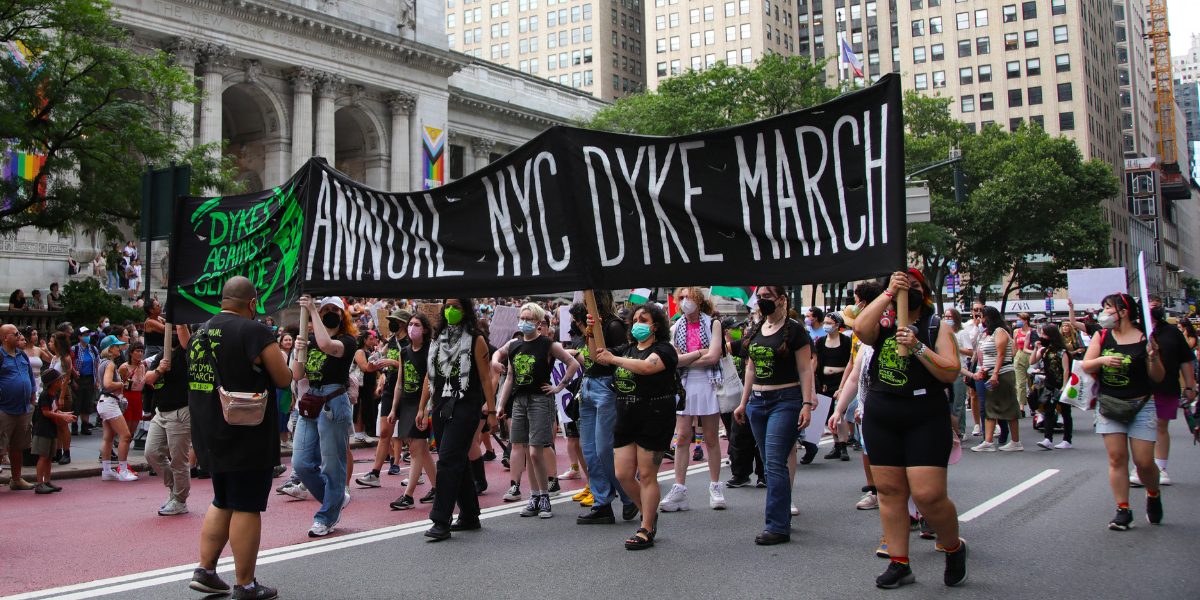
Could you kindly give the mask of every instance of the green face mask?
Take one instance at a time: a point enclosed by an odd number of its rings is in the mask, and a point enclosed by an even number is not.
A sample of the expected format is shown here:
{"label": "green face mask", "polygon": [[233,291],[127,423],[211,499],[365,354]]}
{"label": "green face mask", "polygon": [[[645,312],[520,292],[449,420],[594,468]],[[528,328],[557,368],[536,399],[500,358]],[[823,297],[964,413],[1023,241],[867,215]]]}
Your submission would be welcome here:
{"label": "green face mask", "polygon": [[448,307],[444,309],[444,313],[447,323],[451,325],[457,324],[462,320],[463,316],[462,310],[456,307]]}
{"label": "green face mask", "polygon": [[741,339],[743,334],[741,330],[734,329],[730,331],[730,337],[735,340]]}

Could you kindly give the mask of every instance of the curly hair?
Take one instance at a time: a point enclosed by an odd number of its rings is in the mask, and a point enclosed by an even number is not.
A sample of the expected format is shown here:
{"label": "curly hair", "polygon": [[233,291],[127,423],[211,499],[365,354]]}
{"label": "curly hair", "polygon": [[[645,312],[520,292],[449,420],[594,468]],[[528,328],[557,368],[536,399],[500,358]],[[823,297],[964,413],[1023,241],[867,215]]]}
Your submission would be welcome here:
{"label": "curly hair", "polygon": [[713,304],[700,287],[692,286],[675,288],[674,297],[677,304],[681,302],[681,292],[687,289],[689,298],[696,303],[700,312],[707,315],[712,315],[714,308]]}
{"label": "curly hair", "polygon": [[[655,304],[645,303],[633,307],[633,312],[631,316],[631,321],[636,322],[637,314],[639,311],[647,313],[650,317],[655,328],[653,332],[655,342],[665,341],[669,341],[669,337],[670,323],[664,311]],[[637,341],[631,338],[631,341]]]}

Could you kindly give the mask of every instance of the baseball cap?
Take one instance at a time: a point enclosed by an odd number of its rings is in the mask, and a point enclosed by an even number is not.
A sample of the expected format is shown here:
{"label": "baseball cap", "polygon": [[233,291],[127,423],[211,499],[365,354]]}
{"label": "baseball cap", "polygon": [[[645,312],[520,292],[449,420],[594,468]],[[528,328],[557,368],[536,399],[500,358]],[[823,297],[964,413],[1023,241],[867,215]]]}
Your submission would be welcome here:
{"label": "baseball cap", "polygon": [[122,341],[113,335],[108,335],[101,341],[100,348],[102,351],[113,345],[125,345],[127,342]]}
{"label": "baseball cap", "polygon": [[87,326],[83,326],[79,328],[79,334],[85,334],[89,332],[90,330]]}
{"label": "baseball cap", "polygon": [[386,318],[390,320],[395,320],[399,321],[403,323],[408,323],[412,319],[412,315],[409,311],[402,309],[398,309]]}
{"label": "baseball cap", "polygon": [[318,310],[322,309],[327,306],[332,305],[344,311],[346,310],[345,303],[340,297],[334,296],[323,298],[319,305]]}

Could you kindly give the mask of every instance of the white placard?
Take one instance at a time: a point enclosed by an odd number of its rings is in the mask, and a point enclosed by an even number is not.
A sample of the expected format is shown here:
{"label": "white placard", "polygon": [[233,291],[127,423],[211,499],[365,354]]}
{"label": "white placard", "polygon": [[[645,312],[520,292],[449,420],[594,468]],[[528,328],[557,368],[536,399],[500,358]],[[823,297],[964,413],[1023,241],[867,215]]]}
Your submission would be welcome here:
{"label": "white placard", "polygon": [[[828,396],[814,393],[813,400],[818,405],[811,408],[811,420],[809,426],[801,432],[805,437],[805,441],[814,443],[818,443],[825,429],[827,420],[826,416],[833,400]],[[812,429],[814,433],[811,437],[807,435],[808,429]]]}
{"label": "white placard", "polygon": [[1123,267],[1111,268],[1068,270],[1068,295],[1076,305],[1100,305],[1104,297],[1116,293],[1128,293],[1126,269]]}
{"label": "white placard", "polygon": [[490,333],[489,340],[493,346],[501,347],[517,332],[520,312],[520,308],[505,306],[497,306],[490,322]]}
{"label": "white placard", "polygon": [[560,341],[565,342],[570,342],[570,329],[571,323],[570,306],[560,306],[558,309],[558,324]]}
{"label": "white placard", "polygon": [[1138,269],[1141,307],[1143,312],[1144,326],[1148,333],[1153,333],[1153,322],[1151,318],[1147,278],[1145,274],[1145,259],[1144,252],[1139,252],[1138,263]]}

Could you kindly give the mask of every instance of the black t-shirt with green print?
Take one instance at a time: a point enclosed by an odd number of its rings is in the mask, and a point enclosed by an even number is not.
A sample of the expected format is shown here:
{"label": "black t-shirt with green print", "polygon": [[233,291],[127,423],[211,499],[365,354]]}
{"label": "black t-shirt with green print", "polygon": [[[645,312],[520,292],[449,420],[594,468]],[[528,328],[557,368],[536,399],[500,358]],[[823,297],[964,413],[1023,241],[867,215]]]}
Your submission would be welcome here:
{"label": "black t-shirt with green print", "polygon": [[638,349],[637,343],[631,343],[620,346],[611,350],[614,355],[643,360],[656,353],[664,366],[663,370],[650,375],[638,375],[622,367],[616,367],[613,380],[619,397],[635,397],[641,399],[655,398],[675,395],[677,390],[676,386],[675,373],[678,363],[678,356],[673,346],[668,342],[655,342],[645,349]]}
{"label": "black t-shirt with green print", "polygon": [[[402,350],[411,346],[411,340],[406,337],[403,341],[399,341],[393,336],[386,344],[384,349],[383,356],[386,359],[400,361]],[[394,394],[398,379],[398,369],[394,367],[388,367],[384,369],[384,394]]]}
{"label": "black t-shirt with green print", "polygon": [[[606,346],[610,351],[629,342],[624,323],[616,316],[603,319],[603,333]],[[579,351],[581,352],[584,370],[584,376],[594,378],[614,376],[615,367],[602,365],[593,361],[590,356],[590,351],[585,343]]]}
{"label": "black t-shirt with green print", "polygon": [[305,370],[307,378],[311,387],[315,388],[331,384],[344,385],[348,383],[350,371],[357,345],[353,336],[344,335],[332,341],[343,344],[344,348],[342,357],[335,357],[321,351],[314,335],[310,335]]}
{"label": "black t-shirt with green print", "polygon": [[400,385],[401,398],[405,400],[419,400],[428,368],[428,353],[427,346],[418,351],[414,351],[410,345],[402,348],[399,352],[403,374]]}
{"label": "black t-shirt with green print", "polygon": [[1139,399],[1152,394],[1154,390],[1154,383],[1149,374],[1147,363],[1146,339],[1142,337],[1139,341],[1129,344],[1118,344],[1112,330],[1103,330],[1102,335],[1100,356],[1120,356],[1123,360],[1121,365],[1116,367],[1102,366],[1097,377],[1100,393],[1120,399]]}
{"label": "black t-shirt with green print", "polygon": [[[788,319],[786,327],[782,326],[771,335],[765,335],[760,325],[752,339],[742,341],[741,356],[753,363],[755,378],[754,385],[782,385],[799,383],[799,374],[796,364],[795,353],[812,344],[812,339],[804,326],[792,319]],[[786,349],[784,349],[784,329],[787,329]]]}
{"label": "black t-shirt with green print", "polygon": [[523,339],[514,340],[509,346],[509,373],[513,379],[513,393],[544,394],[542,387],[551,382],[551,360],[550,351],[555,342],[547,336],[539,336],[531,341]]}

